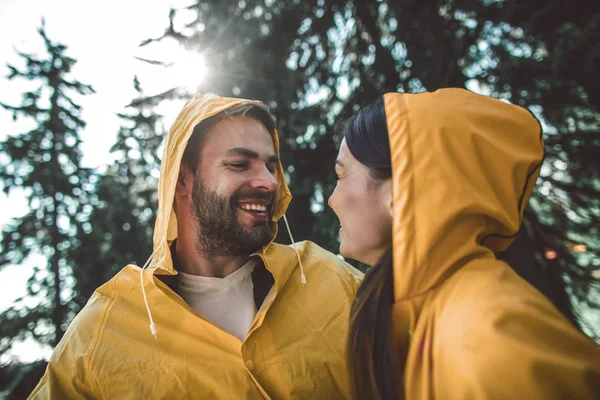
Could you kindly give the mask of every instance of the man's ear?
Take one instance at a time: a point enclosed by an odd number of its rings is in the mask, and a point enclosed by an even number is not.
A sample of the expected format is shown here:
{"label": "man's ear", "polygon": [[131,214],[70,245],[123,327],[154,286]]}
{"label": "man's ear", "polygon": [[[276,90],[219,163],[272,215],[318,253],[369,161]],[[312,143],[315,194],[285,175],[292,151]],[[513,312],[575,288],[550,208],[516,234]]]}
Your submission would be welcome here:
{"label": "man's ear", "polygon": [[185,196],[191,193],[194,179],[194,175],[190,169],[187,165],[182,164],[178,175],[176,187],[175,192],[176,196]]}

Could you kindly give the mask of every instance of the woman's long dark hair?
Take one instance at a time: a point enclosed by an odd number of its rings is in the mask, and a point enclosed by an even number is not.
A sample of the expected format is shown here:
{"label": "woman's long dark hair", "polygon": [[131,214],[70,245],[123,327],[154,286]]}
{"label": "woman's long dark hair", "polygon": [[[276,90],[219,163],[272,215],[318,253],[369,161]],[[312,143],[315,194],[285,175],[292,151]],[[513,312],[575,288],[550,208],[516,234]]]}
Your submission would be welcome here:
{"label": "woman's long dark hair", "polygon": [[[402,381],[403,377],[394,367],[394,361],[390,355],[392,346],[391,312],[393,304],[393,268],[392,249],[390,248],[375,267],[370,268],[360,286],[351,310],[348,342],[349,370],[353,396],[357,399],[382,399],[399,398],[397,381]],[[390,179],[392,174],[390,150],[384,104],[380,102],[364,108],[338,126],[338,132],[342,134],[352,155],[361,163],[369,168],[371,176],[377,180]]]}

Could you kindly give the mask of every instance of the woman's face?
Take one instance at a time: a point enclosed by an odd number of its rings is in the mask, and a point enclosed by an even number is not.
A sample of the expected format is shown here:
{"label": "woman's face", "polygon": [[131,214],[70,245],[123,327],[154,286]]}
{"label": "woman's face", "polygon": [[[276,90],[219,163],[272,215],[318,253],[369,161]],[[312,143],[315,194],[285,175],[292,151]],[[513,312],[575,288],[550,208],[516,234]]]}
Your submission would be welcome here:
{"label": "woman's face", "polygon": [[342,142],[335,166],[336,174],[338,178],[336,186],[328,202],[340,221],[341,226],[340,233],[340,252],[343,256],[354,259],[372,266],[376,264],[384,253],[392,244],[392,188],[391,179],[377,180],[370,175],[369,168],[362,164],[352,155],[344,138]]}

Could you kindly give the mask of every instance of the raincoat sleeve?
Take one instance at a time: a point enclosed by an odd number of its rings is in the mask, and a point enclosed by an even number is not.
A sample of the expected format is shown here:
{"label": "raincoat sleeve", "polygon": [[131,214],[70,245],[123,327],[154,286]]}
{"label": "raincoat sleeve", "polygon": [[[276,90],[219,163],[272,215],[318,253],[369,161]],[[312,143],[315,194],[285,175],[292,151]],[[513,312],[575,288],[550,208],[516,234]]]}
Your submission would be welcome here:
{"label": "raincoat sleeve", "polygon": [[448,326],[447,340],[441,341],[442,350],[439,354],[439,361],[443,366],[440,377],[444,382],[440,396],[447,399],[469,398],[486,399],[524,398],[529,399],[600,399],[600,349],[597,344],[575,329],[543,295],[535,292],[525,296],[497,295],[495,299],[470,299],[475,303],[483,303],[482,312],[466,314],[461,311],[456,312],[452,328]]}
{"label": "raincoat sleeve", "polygon": [[92,371],[90,362],[93,351],[93,345],[97,322],[90,313],[89,303],[73,321],[62,339],[54,350],[49,361],[44,375],[28,399],[60,399],[103,398],[99,386]]}

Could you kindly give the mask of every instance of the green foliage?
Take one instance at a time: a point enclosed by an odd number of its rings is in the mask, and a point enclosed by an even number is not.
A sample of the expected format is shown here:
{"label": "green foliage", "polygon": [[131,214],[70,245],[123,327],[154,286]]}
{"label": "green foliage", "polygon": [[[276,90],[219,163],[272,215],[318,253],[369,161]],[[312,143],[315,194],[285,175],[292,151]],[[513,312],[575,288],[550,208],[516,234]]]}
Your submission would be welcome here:
{"label": "green foliage", "polygon": [[[70,78],[70,72],[75,60],[65,55],[66,47],[49,40],[42,23],[39,33],[44,41],[47,54],[42,59],[20,52],[25,64],[24,71],[10,65],[9,80],[20,78],[40,83],[36,90],[23,93],[22,105],[16,106],[0,103],[2,107],[12,112],[14,119],[23,118],[37,123],[33,129],[10,137],[0,144],[0,181],[6,194],[17,188],[23,188],[30,212],[3,227],[1,240],[0,269],[10,264],[21,265],[30,255],[41,255],[44,261],[34,269],[34,273],[28,282],[28,297],[38,300],[39,304],[32,306],[30,301],[21,298],[11,307],[0,314],[0,356],[5,355],[15,341],[34,340],[44,345],[55,346],[78,310],[71,301],[74,297],[73,287],[80,269],[73,261],[80,244],[79,236],[93,204],[94,175],[91,170],[82,167],[79,132],[86,124],[80,119],[81,109],[72,96],[93,94],[93,88]],[[1,378],[5,380],[4,369]]]}
{"label": "green foliage", "polygon": [[[583,12],[570,1],[436,0],[369,1],[345,0],[243,0],[236,2],[197,0],[184,9],[172,10],[163,35],[143,41],[140,46],[152,46],[156,41],[174,40],[189,51],[203,55],[210,73],[197,91],[263,100],[276,114],[285,173],[294,196],[287,215],[296,240],[310,239],[335,252],[338,246],[338,220],[325,203],[335,184],[333,165],[340,139],[335,132],[335,123],[389,91],[413,92],[465,86],[530,108],[544,122],[547,157],[517,242],[501,257],[555,302],[566,315],[584,325],[586,332],[597,337],[600,332],[585,322],[598,320],[599,298],[600,245],[597,222],[600,218],[600,87],[594,73],[599,69],[600,3],[587,1]],[[123,122],[112,150],[118,160],[100,173],[81,168],[78,131],[84,126],[78,106],[70,94],[89,94],[91,87],[66,79],[74,60],[64,55],[65,47],[51,42],[40,28],[49,56],[42,60],[23,53],[25,71],[9,66],[9,79],[23,78],[42,82],[39,89],[24,93],[21,106],[1,105],[18,116],[38,123],[32,130],[9,138],[0,146],[0,180],[5,191],[24,188],[31,211],[3,228],[0,268],[9,264],[20,264],[31,255],[42,255],[45,260],[29,281],[29,294],[41,302],[36,308],[21,300],[0,316],[0,357],[17,341],[29,338],[53,346],[77,311],[83,306],[93,291],[129,262],[143,262],[151,252],[161,142],[166,131],[156,106],[191,95],[178,88],[156,94],[144,94],[137,78],[133,82],[138,94],[119,116]],[[0,371],[0,393],[24,393],[39,372],[38,364],[26,366],[13,363]],[[280,226],[278,242],[288,242],[285,226]],[[164,63],[145,60],[163,69]]]}
{"label": "green foliage", "polygon": [[17,362],[4,366],[0,375],[0,398],[7,400],[21,400],[28,397],[42,376],[46,367],[46,361],[42,360],[27,364]]}
{"label": "green foliage", "polygon": [[69,95],[74,94],[85,95],[93,93],[93,88],[68,78],[75,60],[64,54],[66,47],[48,40],[43,25],[39,32],[46,44],[47,58],[38,58],[25,54],[20,54],[27,64],[24,72],[10,65],[9,79],[22,78],[38,82],[42,85],[35,91],[23,93],[22,105],[14,106],[0,103],[2,107],[11,111],[15,118],[23,117],[39,124],[29,131],[9,137],[1,144],[0,153],[4,159],[0,167],[0,180],[6,193],[16,188],[24,189],[30,210],[25,216],[18,218],[3,228],[2,251],[0,258],[0,268],[10,264],[20,264],[32,253],[43,255],[49,262],[35,271],[35,277],[29,281],[28,294],[40,298],[43,303],[34,309],[17,305],[2,315],[10,321],[30,312],[36,313],[37,317],[28,324],[30,334],[43,343],[54,345],[60,338],[71,318],[69,302],[71,298],[72,256],[74,250],[78,245],[77,235],[86,219],[86,209],[89,205],[93,179],[92,172],[81,166],[81,159],[79,131],[86,125],[80,118],[80,107]]}
{"label": "green foliage", "polygon": [[108,280],[125,265],[130,263],[139,264],[149,256],[152,251],[152,236],[157,205],[157,194],[156,190],[160,166],[158,152],[165,130],[161,123],[162,116],[153,111],[157,100],[143,95],[136,77],[134,84],[139,96],[131,102],[119,116],[123,122],[111,151],[117,157],[116,162],[108,167],[99,180],[95,193],[98,203],[90,215],[88,229],[81,236],[81,250],[75,257],[78,263],[85,266],[87,274],[79,278],[75,287],[78,305],[82,307],[96,288]]}

